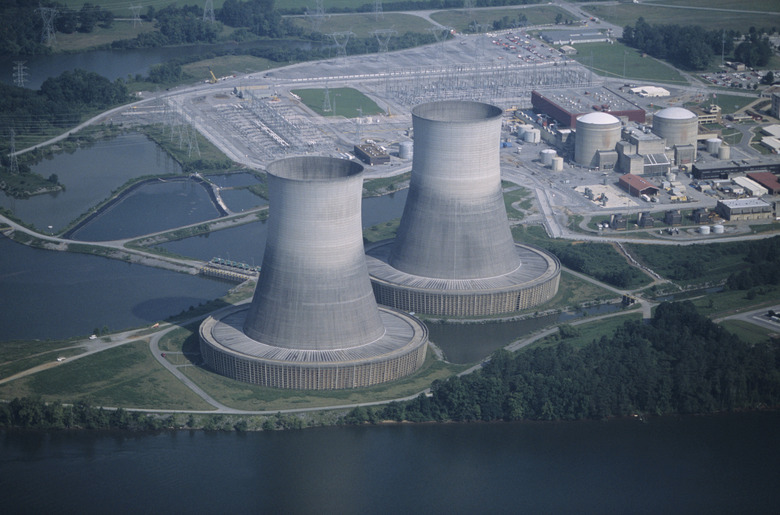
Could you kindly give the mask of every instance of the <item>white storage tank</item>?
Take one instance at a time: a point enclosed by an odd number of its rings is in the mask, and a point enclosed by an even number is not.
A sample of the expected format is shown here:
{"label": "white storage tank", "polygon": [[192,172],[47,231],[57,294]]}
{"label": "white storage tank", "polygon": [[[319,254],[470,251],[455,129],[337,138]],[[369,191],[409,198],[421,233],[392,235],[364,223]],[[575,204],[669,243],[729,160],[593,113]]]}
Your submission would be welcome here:
{"label": "white storage tank", "polygon": [[399,157],[402,159],[411,159],[413,155],[413,142],[409,141],[404,141],[399,144]]}
{"label": "white storage tank", "polygon": [[710,138],[706,140],[706,148],[708,153],[714,155],[718,156],[718,151],[722,143],[722,140],[718,138]]}
{"label": "white storage tank", "polygon": [[710,234],[710,227],[708,226],[702,226],[699,228],[699,232],[704,235],[706,235]]}
{"label": "white storage tank", "polygon": [[553,158],[556,157],[556,151],[552,149],[545,149],[540,152],[541,161],[543,165],[547,166],[551,166]]}
{"label": "white storage tank", "polygon": [[552,158],[552,163],[551,165],[552,171],[557,172],[561,172],[563,169],[564,160],[561,156],[557,156]]}
{"label": "white storage tank", "polygon": [[723,234],[724,232],[724,225],[720,224],[716,224],[718,225],[713,225],[712,230],[713,233],[716,234]]}
{"label": "white storage tank", "polygon": [[616,145],[620,141],[621,121],[613,115],[603,112],[593,112],[577,117],[576,124],[575,161],[579,164],[592,167],[598,151],[603,150],[614,150]]}
{"label": "white storage tank", "polygon": [[541,133],[539,129],[532,128],[523,133],[523,141],[530,143],[539,143],[541,140]]}
{"label": "white storage tank", "polygon": [[730,158],[730,146],[722,144],[718,149],[718,158],[721,160],[729,160]]}
{"label": "white storage tank", "polygon": [[668,107],[657,112],[653,117],[652,132],[661,137],[666,139],[666,146],[672,147],[676,145],[691,145],[696,149],[698,130],[698,118],[696,114],[686,109],[679,107]]}
{"label": "white storage tank", "polygon": [[517,130],[517,134],[518,138],[522,138],[526,132],[530,131],[530,130],[534,129],[534,126],[529,124],[522,124],[518,126]]}

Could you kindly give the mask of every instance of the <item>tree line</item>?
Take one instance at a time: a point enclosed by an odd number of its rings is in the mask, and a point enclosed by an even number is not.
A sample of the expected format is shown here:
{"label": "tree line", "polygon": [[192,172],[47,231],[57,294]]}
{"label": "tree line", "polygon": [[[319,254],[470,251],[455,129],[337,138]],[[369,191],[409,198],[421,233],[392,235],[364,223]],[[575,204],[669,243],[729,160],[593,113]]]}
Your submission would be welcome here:
{"label": "tree line", "polygon": [[432,383],[431,396],[421,395],[408,402],[395,402],[381,408],[357,407],[345,416],[344,422],[354,424],[387,420],[422,422],[429,421],[562,420],[595,419],[636,414],[706,413],[775,407],[780,403],[780,348],[776,341],[750,346],[698,313],[691,302],[659,304],[650,325],[637,321],[627,322],[611,336],[605,336],[581,348],[576,348],[565,341],[512,354],[504,350],[496,352],[480,371]]}

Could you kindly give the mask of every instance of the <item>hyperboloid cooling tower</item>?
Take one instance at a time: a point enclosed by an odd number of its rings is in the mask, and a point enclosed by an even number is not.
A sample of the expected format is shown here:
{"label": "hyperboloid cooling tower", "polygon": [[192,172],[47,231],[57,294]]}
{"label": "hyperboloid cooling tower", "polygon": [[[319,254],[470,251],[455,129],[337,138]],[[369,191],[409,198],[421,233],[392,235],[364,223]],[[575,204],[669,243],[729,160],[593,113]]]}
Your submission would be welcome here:
{"label": "hyperboloid cooling tower", "polygon": [[321,157],[296,157],[273,162],[267,167],[270,199],[270,212],[266,248],[258,284],[251,305],[233,307],[204,321],[200,329],[201,352],[207,365],[220,374],[250,383],[282,388],[307,389],[336,389],[368,386],[393,380],[415,372],[423,363],[427,345],[427,329],[416,319],[400,312],[377,306],[369,279],[362,240],[361,214],[362,166],[350,161]]}
{"label": "hyperboloid cooling tower", "polygon": [[373,245],[368,250],[368,268],[378,303],[407,311],[446,316],[480,316],[517,311],[543,303],[555,295],[559,283],[560,265],[556,258],[539,249],[514,243],[507,218],[501,187],[499,152],[502,111],[497,106],[469,101],[445,101],[419,105],[412,110],[414,135],[413,168],[408,196],[396,238]]}

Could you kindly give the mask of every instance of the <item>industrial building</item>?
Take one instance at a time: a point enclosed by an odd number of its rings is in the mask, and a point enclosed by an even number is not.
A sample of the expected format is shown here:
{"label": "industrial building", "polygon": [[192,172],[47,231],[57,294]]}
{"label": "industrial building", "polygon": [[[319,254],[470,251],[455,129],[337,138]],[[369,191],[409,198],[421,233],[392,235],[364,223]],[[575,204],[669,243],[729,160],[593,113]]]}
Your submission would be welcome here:
{"label": "industrial building", "polygon": [[376,144],[372,143],[365,143],[365,144],[354,145],[354,155],[366,164],[373,165],[385,164],[390,162],[390,157],[388,153]]}
{"label": "industrial building", "polygon": [[619,185],[631,195],[638,197],[642,195],[652,196],[658,194],[659,188],[641,177],[630,174],[626,174],[619,177]]}
{"label": "industrial building", "polygon": [[764,187],[770,195],[776,195],[780,193],[780,182],[774,174],[770,172],[755,172],[751,173],[747,173],[747,177]]}
{"label": "industrial building", "polygon": [[409,315],[377,306],[369,278],[363,246],[361,221],[362,165],[352,161],[322,157],[293,157],[270,163],[267,168],[270,200],[269,230],[260,276],[251,304],[231,307],[207,318],[200,327],[200,349],[206,365],[217,373],[245,382],[270,387],[294,389],[343,389],[369,386],[394,380],[412,373],[423,364],[427,346],[427,330],[423,324]]}
{"label": "industrial building", "polygon": [[499,107],[483,103],[467,101],[445,101],[417,105],[412,111],[415,140],[412,171],[408,196],[396,238],[377,243],[367,249],[369,271],[378,303],[406,311],[446,316],[483,316],[524,310],[550,300],[557,292],[560,276],[560,264],[554,256],[527,245],[516,245],[512,238],[502,194],[499,153],[502,113]]}
{"label": "industrial building", "polygon": [[730,221],[771,219],[773,215],[771,205],[758,198],[744,198],[738,199],[722,200],[718,201],[715,211],[723,218]]}
{"label": "industrial building", "polygon": [[760,197],[768,194],[768,190],[755,181],[747,177],[743,177],[735,177],[731,180],[739,186],[750,196],[756,197]]}
{"label": "industrial building", "polygon": [[544,114],[556,120],[558,124],[565,127],[576,128],[577,118],[583,115],[597,111],[607,113],[620,119],[638,123],[644,123],[646,118],[646,112],[636,104],[607,88],[601,87],[595,87],[587,89],[578,88],[559,90],[532,91],[531,97],[533,110],[538,114]]}
{"label": "industrial building", "polygon": [[548,43],[554,45],[571,45],[587,43],[602,42],[608,41],[609,37],[598,30],[592,29],[578,30],[566,30],[543,31],[540,35],[543,40]]}
{"label": "industrial building", "polygon": [[665,152],[666,141],[648,130],[643,130],[637,127],[623,128],[621,141],[616,146],[618,157],[618,169],[623,172],[635,175],[656,176],[667,174],[671,168],[671,162]]}
{"label": "industrial building", "polygon": [[744,162],[731,161],[724,163],[702,164],[697,163],[692,165],[691,169],[693,177],[698,180],[727,179],[734,174],[747,174],[748,172],[763,171],[774,173],[780,173],[780,162],[776,161],[772,162],[761,160],[756,161]]}

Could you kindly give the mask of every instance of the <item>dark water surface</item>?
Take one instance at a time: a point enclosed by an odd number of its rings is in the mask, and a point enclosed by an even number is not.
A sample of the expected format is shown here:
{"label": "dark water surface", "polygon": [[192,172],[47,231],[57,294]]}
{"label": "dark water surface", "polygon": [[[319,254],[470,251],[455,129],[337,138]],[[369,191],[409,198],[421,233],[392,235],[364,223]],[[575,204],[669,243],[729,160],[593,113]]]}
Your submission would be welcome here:
{"label": "dark water surface", "polygon": [[112,331],[154,323],[189,308],[224,295],[234,284],[100,257],[30,248],[0,236],[0,342],[18,339],[63,339],[75,336],[87,336],[96,328],[108,327]]}
{"label": "dark water surface", "polygon": [[155,434],[68,432],[40,433],[0,433],[0,485],[5,513],[323,513],[352,514],[381,513],[686,513],[775,513],[780,501],[780,445],[778,412],[721,416],[651,418],[646,424],[635,419],[604,422],[547,423],[440,424],[327,428],[271,433],[170,432]]}

